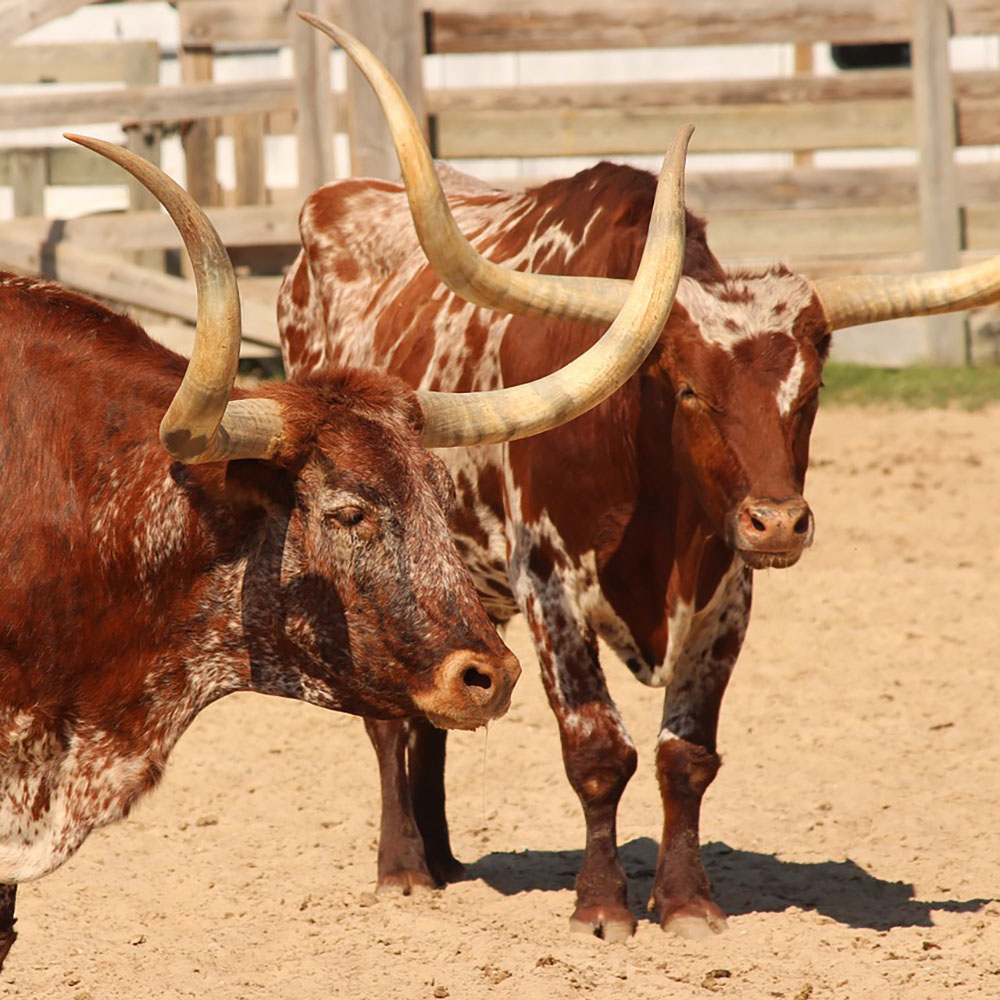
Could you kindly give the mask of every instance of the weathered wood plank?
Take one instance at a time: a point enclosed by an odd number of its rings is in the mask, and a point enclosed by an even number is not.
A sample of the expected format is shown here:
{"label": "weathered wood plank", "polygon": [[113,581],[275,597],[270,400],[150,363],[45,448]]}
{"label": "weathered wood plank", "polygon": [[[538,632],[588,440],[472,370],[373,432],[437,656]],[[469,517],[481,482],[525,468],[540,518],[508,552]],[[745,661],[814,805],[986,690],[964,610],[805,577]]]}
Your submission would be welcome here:
{"label": "weathered wood plank", "polygon": [[12,149],[10,153],[10,181],[13,193],[13,210],[15,218],[36,216],[40,217],[45,215],[44,200],[46,169],[46,151],[42,149]]}
{"label": "weathered wood plank", "polygon": [[0,49],[0,84],[92,83],[135,78],[135,67],[158,61],[160,49],[155,41],[117,41],[113,42],[57,43],[29,45],[14,45]]}
{"label": "weathered wood plank", "polygon": [[[55,148],[46,150],[48,166],[46,182],[51,185],[75,185],[112,184],[122,183],[122,172],[120,168],[106,160],[78,147],[70,147],[67,142],[67,148]],[[0,149],[0,184],[7,185],[11,183],[11,173],[10,159],[12,151]]]}
{"label": "weathered wood plank", "polygon": [[[709,217],[709,239],[715,253],[726,260],[785,260],[793,258],[868,258],[923,254],[923,246],[919,208],[912,205],[828,210],[800,210],[792,212],[777,210],[722,212]],[[975,251],[995,251],[1000,245],[1000,207],[993,205],[972,205],[967,207],[968,249]],[[916,256],[914,270],[927,270],[921,256]]]}
{"label": "weathered wood plank", "polygon": [[[647,108],[739,107],[763,104],[847,104],[868,100],[909,100],[913,81],[907,70],[810,78],[776,78],[745,80],[612,83],[570,86],[432,89],[425,94],[429,114],[494,112],[546,112],[586,110],[626,111]],[[298,103],[294,81],[283,79],[231,83],[192,83],[166,87],[130,87],[80,93],[24,94],[15,102],[0,103],[0,129],[90,124],[96,121],[126,121],[169,124],[238,114],[267,113],[271,120],[269,135],[291,131]],[[993,143],[1000,128],[1000,91],[995,70],[954,73],[953,82],[958,103],[961,140],[967,144]],[[337,121],[346,122],[345,95],[331,92],[331,116]]]}
{"label": "weathered wood plank", "polygon": [[765,151],[800,149],[877,148],[912,147],[915,141],[911,100],[857,102],[847,105],[828,106],[807,104],[743,106],[737,109],[697,106],[664,110],[637,108],[629,111],[579,110],[543,114],[506,112],[452,113],[438,117],[439,155],[445,158],[482,157],[504,153],[524,157],[546,156],[655,154],[663,151],[677,128],[690,121],[698,124],[691,146],[691,152]]}
{"label": "weathered wood plank", "polygon": [[[198,203],[206,206],[218,204],[221,199],[221,190],[217,178],[216,141],[219,133],[218,120],[204,118],[186,123],[181,135],[185,158],[186,188]],[[181,79],[186,82],[211,82],[213,77],[213,55],[210,49],[182,49],[180,55]]]}
{"label": "weathered wood plank", "polygon": [[[955,164],[956,126],[949,58],[949,12],[943,0],[912,0],[912,49],[914,81],[914,106],[917,130],[919,206],[925,265],[928,270],[950,269],[957,266],[962,243],[962,236]],[[927,318],[931,358],[939,364],[961,364],[967,361],[970,347],[964,314],[945,314]]]}
{"label": "weathered wood plank", "polygon": [[[846,43],[898,41],[910,37],[909,0],[883,0],[875,5],[868,0],[842,0],[834,5],[822,0],[699,0],[696,4],[683,0],[620,0],[614,3],[586,0],[570,4],[560,0],[514,0],[501,4],[493,0],[433,0],[425,5],[430,11],[430,50],[437,53],[622,48],[665,46],[788,43],[827,41]],[[1000,10],[994,0],[954,0],[955,35],[1000,33]]]}
{"label": "weathered wood plank", "polygon": [[[893,206],[910,205],[917,203],[917,175],[915,166],[894,167],[832,168],[805,168],[781,170],[701,171],[688,170],[686,180],[687,201],[696,211],[710,213],[752,208],[785,210],[826,208],[833,210],[871,205]],[[958,187],[961,204],[986,204],[995,199],[1000,188],[1000,162],[957,164]]]}
{"label": "weathered wood plank", "polygon": [[[589,84],[431,89],[426,93],[429,113],[489,111],[530,111],[592,109],[625,110],[637,107],[737,106],[762,104],[845,103],[867,100],[888,100],[909,99],[912,94],[912,76],[909,70],[859,71],[829,76],[753,78],[710,80],[604,82]],[[995,107],[1000,101],[997,72],[992,70],[954,72],[953,88],[957,98],[973,106],[981,102]]]}
{"label": "weathered wood plank", "polygon": [[[193,322],[197,315],[195,290],[192,282],[128,263],[117,257],[70,245],[45,246],[18,238],[5,229],[0,234],[0,263],[18,270],[47,276],[96,296],[173,316]],[[279,343],[273,307],[243,296],[243,334],[245,338],[273,346]]]}
{"label": "weathered wood plank", "polygon": [[[368,0],[347,0],[345,7],[346,25],[355,36],[364,40],[398,83],[427,135],[422,76],[422,56],[424,49],[423,27],[416,0],[395,0],[391,4],[377,5]],[[398,176],[399,171],[395,152],[379,103],[367,82],[353,65],[349,65],[347,83],[348,134],[351,138],[351,168],[354,175],[390,178]]]}
{"label": "weathered wood plank", "polygon": [[[182,242],[176,228],[163,211],[98,214],[58,221],[58,239],[63,243],[89,247],[101,252],[112,251],[126,252],[153,249],[180,249]],[[284,204],[235,207],[212,207],[211,214],[213,224],[228,247],[252,246],[269,244],[284,245],[299,244],[296,207]],[[20,240],[37,243],[50,241],[53,237],[53,219],[26,219],[4,223],[4,231]]]}
{"label": "weathered wood plank", "polygon": [[122,121],[171,124],[235,114],[295,110],[295,92],[293,80],[277,79],[234,83],[188,83],[167,87],[138,86],[86,92],[47,93],[19,95],[17,102],[0,102],[0,129],[89,124],[102,121]]}
{"label": "weathered wood plank", "polygon": [[252,3],[233,0],[184,0],[178,7],[180,22],[180,42],[183,47],[210,46],[218,42],[253,42],[272,41],[288,43],[288,7],[286,0],[256,0]]}
{"label": "weathered wood plank", "polygon": [[90,0],[9,0],[0,7],[0,45],[5,45],[25,33],[60,17],[64,16],[85,5]]}
{"label": "weathered wood plank", "polygon": [[[325,36],[299,18],[291,11],[288,16],[288,31],[293,44],[296,115],[295,129],[297,144],[299,190],[303,198],[334,175],[333,135],[336,121],[344,122],[343,116],[335,119],[333,96],[331,92],[329,42]],[[324,0],[305,0],[299,7],[320,16],[330,16],[330,5]]]}
{"label": "weathered wood plank", "polygon": [[[799,210],[791,212],[778,209],[723,212],[709,216],[709,241],[717,255],[729,261],[843,258],[879,258],[913,254],[914,270],[927,270],[921,255],[923,250],[920,214],[917,205],[885,207],[881,206],[831,210]],[[995,251],[1000,245],[1000,205],[968,205],[968,248],[974,251]]]}
{"label": "weathered wood plank", "polygon": [[236,205],[263,205],[267,199],[264,155],[264,114],[256,113],[237,116],[224,121],[224,130],[232,136],[235,166],[235,183],[234,200]]}

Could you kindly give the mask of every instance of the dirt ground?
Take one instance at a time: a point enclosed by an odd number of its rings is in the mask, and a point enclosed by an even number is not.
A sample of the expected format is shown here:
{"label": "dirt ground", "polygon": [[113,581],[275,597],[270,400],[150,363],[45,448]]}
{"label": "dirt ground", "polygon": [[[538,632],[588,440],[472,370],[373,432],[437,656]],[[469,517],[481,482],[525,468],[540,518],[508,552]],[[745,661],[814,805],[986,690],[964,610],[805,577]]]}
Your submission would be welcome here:
{"label": "dirt ground", "polygon": [[820,409],[807,494],[817,515],[816,544],[797,568],[758,574],[753,622],[723,708],[720,744],[726,762],[707,798],[702,827],[703,851],[719,902],[731,916],[728,933],[697,944],[665,936],[645,913],[661,817],[651,764],[660,700],[608,657],[609,680],[640,751],[640,767],[621,804],[619,832],[639,926],[635,938],[621,946],[567,932],[583,832],[579,809],[562,773],[556,730],[543,699],[523,621],[507,634],[526,669],[509,716],[484,733],[460,734],[450,742],[450,811],[456,852],[469,866],[468,881],[407,899],[373,894],[377,825],[376,768],[359,720],[258,696],[233,696],[207,710],[180,743],[162,786],[124,823],[96,834],[58,873],[19,890],[19,932],[0,986],[6,997],[82,1000],[171,997],[378,1000],[546,998],[669,1000],[715,994],[749,1000],[1000,997],[1000,738],[1000,409],[977,413]]}

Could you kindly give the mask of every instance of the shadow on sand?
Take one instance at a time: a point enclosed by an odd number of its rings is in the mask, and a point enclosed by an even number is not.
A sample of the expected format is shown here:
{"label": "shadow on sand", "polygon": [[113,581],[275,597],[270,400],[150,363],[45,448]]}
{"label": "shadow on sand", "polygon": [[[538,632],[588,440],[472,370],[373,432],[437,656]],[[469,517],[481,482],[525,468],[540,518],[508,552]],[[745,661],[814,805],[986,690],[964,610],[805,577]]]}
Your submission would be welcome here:
{"label": "shadow on sand", "polygon": [[[875,877],[850,860],[806,863],[782,860],[773,855],[735,849],[724,843],[714,842],[703,846],[702,854],[717,903],[731,916],[760,912],[780,912],[792,907],[815,911],[849,927],[885,930],[897,927],[930,926],[932,911],[975,912],[995,897],[964,900],[916,900],[914,886],[904,882],[890,882]],[[511,895],[533,890],[553,891],[571,889],[583,855],[581,850],[553,851],[494,852],[469,865],[466,877],[483,881],[502,894]],[[638,838],[621,847],[620,852],[629,881],[630,906],[638,920],[656,920],[645,905],[651,891],[658,844],[650,838]]]}

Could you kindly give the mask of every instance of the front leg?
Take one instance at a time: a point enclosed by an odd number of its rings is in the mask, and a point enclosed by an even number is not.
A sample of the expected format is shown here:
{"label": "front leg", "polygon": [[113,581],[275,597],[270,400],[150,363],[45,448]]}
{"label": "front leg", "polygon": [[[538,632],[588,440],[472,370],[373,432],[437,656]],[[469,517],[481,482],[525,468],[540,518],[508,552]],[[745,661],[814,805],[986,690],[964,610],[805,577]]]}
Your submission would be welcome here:
{"label": "front leg", "polygon": [[0,971],[2,971],[5,959],[17,936],[13,928],[16,921],[14,916],[17,884],[0,884]]}
{"label": "front leg", "polygon": [[422,719],[412,719],[410,723],[410,737],[408,749],[408,781],[415,819],[423,842],[427,866],[437,884],[442,885],[463,880],[466,868],[452,853],[446,813],[445,792],[445,761],[447,732]]}
{"label": "front leg", "polygon": [[739,569],[723,585],[711,607],[699,615],[670,674],[665,691],[663,718],[658,741],[656,766],[664,813],[664,826],[649,909],[657,909],[662,927],[684,937],[703,937],[725,930],[726,915],[711,897],[711,887],[701,859],[699,821],[703,795],[715,777],[722,761],[716,751],[717,724],[721,701],[744,637],[750,606],[750,571]]}
{"label": "front leg", "polygon": [[628,906],[626,877],[617,849],[616,820],[619,799],[636,768],[637,754],[608,691],[599,662],[597,644],[593,633],[560,607],[551,605],[540,615],[540,605],[532,602],[527,613],[538,653],[545,690],[559,726],[566,774],[582,805],[586,827],[586,843],[583,860],[576,880],[577,904],[570,921],[571,930],[594,934],[610,941],[623,941],[634,933],[636,922]]}
{"label": "front leg", "polygon": [[378,888],[398,888],[407,896],[416,888],[432,888],[436,885],[427,864],[423,841],[414,815],[406,767],[406,753],[411,723],[407,721],[384,721],[365,718],[365,727],[377,754],[381,789],[381,819],[378,858]]}
{"label": "front leg", "polygon": [[439,887],[464,878],[465,868],[452,854],[445,808],[445,752],[447,733],[420,719],[393,722],[365,719],[366,729],[376,751],[380,773],[382,806],[378,863],[378,888],[396,887],[408,895],[414,888]]}

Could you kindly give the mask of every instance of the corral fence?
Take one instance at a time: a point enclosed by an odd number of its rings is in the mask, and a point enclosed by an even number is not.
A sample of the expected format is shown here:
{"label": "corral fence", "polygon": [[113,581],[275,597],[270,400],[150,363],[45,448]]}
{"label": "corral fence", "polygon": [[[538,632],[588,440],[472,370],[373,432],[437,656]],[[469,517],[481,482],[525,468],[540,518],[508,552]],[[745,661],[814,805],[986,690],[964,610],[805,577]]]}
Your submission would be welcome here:
{"label": "corral fence", "polygon": [[[687,182],[690,206],[709,218],[710,243],[728,265],[781,260],[810,275],[952,267],[1000,252],[1000,69],[953,66],[954,39],[1000,36],[1000,5],[994,0],[821,0],[303,0],[297,6],[345,23],[383,59],[426,120],[435,154],[491,179],[491,165],[507,162],[557,164],[606,158],[647,159],[663,152],[676,127],[689,120],[697,124]],[[270,351],[275,343],[274,297],[280,273],[297,251],[297,210],[305,194],[342,172],[395,177],[397,169],[376,105],[363,82],[331,61],[327,40],[297,19],[286,0],[177,0],[175,42],[18,43],[24,33],[84,6],[77,0],[0,0],[0,85],[18,88],[0,102],[0,137],[46,126],[84,131],[95,122],[118,122],[124,142],[157,161],[163,143],[180,134],[187,188],[206,206],[244,275],[247,341]],[[0,224],[0,264],[53,275],[88,292],[169,316],[190,320],[194,299],[188,281],[162,269],[180,246],[174,227],[134,186],[127,211],[62,219],[45,216],[46,189],[57,185],[122,184],[119,168],[67,143],[7,144],[0,151],[0,184],[13,188],[13,219]],[[607,51],[657,57],[644,79],[507,80],[488,59],[504,52],[554,64],[568,52],[597,56]],[[965,316],[931,318],[912,329],[901,355],[960,364],[971,352]],[[814,64],[817,47],[909,43],[909,65],[827,73]],[[219,79],[220,61],[263,49],[287,51],[286,71],[235,83]],[[268,178],[268,143],[288,135],[298,183]],[[775,49],[793,54],[782,72],[759,72],[752,54]],[[179,83],[162,85],[163,60],[179,62]],[[728,66],[728,52],[740,52],[747,72],[705,72]],[[229,183],[220,185],[222,149],[231,165]],[[453,57],[455,70],[432,72],[443,57]],[[699,71],[684,78],[673,67],[695,64]]]}

